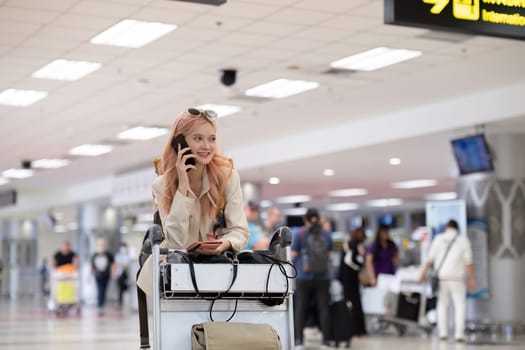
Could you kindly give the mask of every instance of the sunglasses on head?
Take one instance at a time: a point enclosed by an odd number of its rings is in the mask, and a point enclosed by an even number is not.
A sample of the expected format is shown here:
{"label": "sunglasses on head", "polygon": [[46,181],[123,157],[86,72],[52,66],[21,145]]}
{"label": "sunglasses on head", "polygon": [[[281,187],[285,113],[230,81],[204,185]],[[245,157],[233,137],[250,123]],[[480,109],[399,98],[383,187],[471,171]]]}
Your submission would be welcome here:
{"label": "sunglasses on head", "polygon": [[196,117],[201,115],[211,120],[217,119],[218,116],[216,112],[212,110],[202,110],[195,108],[188,108],[187,112],[192,116]]}

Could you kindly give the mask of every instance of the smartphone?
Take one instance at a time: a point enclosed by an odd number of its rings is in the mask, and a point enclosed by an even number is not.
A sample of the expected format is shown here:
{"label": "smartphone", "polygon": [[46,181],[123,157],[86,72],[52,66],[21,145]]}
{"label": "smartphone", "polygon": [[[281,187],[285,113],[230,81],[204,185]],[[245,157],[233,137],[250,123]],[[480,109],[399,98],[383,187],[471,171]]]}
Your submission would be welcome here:
{"label": "smartphone", "polygon": [[[178,146],[180,143],[180,148],[183,149],[189,147],[187,143],[183,134],[179,134],[173,139],[172,143],[172,147],[176,154],[178,153]],[[191,157],[186,160],[185,164],[188,165],[196,165],[196,162],[195,158]],[[192,150],[188,151],[184,154],[184,155],[193,153],[190,151]],[[187,169],[187,171],[191,170],[192,169]]]}
{"label": "smartphone", "polygon": [[202,244],[202,242],[197,241],[192,243],[186,248],[187,252],[191,252],[194,251],[199,248]]}

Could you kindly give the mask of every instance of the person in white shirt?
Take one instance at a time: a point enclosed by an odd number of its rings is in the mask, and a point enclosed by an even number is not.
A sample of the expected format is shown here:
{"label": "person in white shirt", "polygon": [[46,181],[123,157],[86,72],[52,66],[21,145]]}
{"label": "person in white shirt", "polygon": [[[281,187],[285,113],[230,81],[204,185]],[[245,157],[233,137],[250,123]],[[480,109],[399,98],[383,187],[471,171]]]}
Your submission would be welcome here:
{"label": "person in white shirt", "polygon": [[[467,286],[470,291],[474,291],[475,287],[475,283],[472,260],[472,251],[469,239],[465,236],[458,233],[458,224],[455,220],[451,220],[447,223],[445,232],[436,236],[431,245],[430,252],[428,260],[425,264],[420,277],[420,281],[426,280],[426,276],[429,269],[433,264],[435,268],[440,267],[438,272],[439,286],[437,308],[438,319],[437,323],[439,336],[441,340],[446,340],[447,336],[448,324],[447,325],[449,303],[451,298],[454,306],[455,340],[458,342],[464,342],[464,333],[466,313],[466,298]],[[468,275],[467,283],[465,283],[465,271]],[[446,253],[450,245],[450,251]]]}

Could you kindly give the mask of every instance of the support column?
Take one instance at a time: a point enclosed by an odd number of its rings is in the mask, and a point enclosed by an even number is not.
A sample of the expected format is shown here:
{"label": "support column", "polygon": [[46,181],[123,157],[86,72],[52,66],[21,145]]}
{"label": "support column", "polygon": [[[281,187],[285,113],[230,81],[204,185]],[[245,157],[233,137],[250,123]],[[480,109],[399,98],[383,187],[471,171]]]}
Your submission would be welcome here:
{"label": "support column", "polygon": [[[74,249],[78,254],[80,261],[80,291],[83,301],[90,306],[96,303],[96,288],[94,287],[94,283],[88,283],[90,278],[92,278],[90,271],[90,259],[95,247],[95,242],[98,231],[100,219],[100,208],[96,203],[92,202],[80,204],[79,213],[79,219],[76,243]],[[87,286],[91,286],[91,288],[87,288]]]}
{"label": "support column", "polygon": [[[488,142],[491,147],[496,158],[494,164],[495,170],[494,174],[482,176],[476,174],[462,177],[458,184],[458,195],[467,201],[467,218],[479,220],[475,228],[477,235],[487,235],[487,246],[488,294],[488,298],[478,299],[468,299],[468,319],[476,320],[485,319],[492,321],[513,322],[522,321],[525,313],[525,304],[522,299],[525,292],[525,232],[525,159],[522,154],[525,149],[525,135],[488,135]],[[480,261],[477,265],[481,265],[485,261]]]}

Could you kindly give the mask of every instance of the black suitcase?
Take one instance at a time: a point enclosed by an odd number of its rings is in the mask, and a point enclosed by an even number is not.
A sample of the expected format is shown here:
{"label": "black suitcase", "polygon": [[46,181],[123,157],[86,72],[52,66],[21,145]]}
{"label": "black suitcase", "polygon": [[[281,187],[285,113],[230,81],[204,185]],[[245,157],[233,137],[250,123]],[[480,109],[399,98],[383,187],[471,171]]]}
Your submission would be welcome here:
{"label": "black suitcase", "polygon": [[349,347],[353,333],[353,318],[352,311],[347,308],[346,302],[344,300],[335,302],[330,305],[331,339],[329,340],[335,341],[337,345],[345,341]]}
{"label": "black suitcase", "polygon": [[410,293],[402,292],[399,294],[396,315],[397,318],[403,319],[415,322],[418,322],[419,318],[419,314],[421,299],[421,293],[412,292]]}

